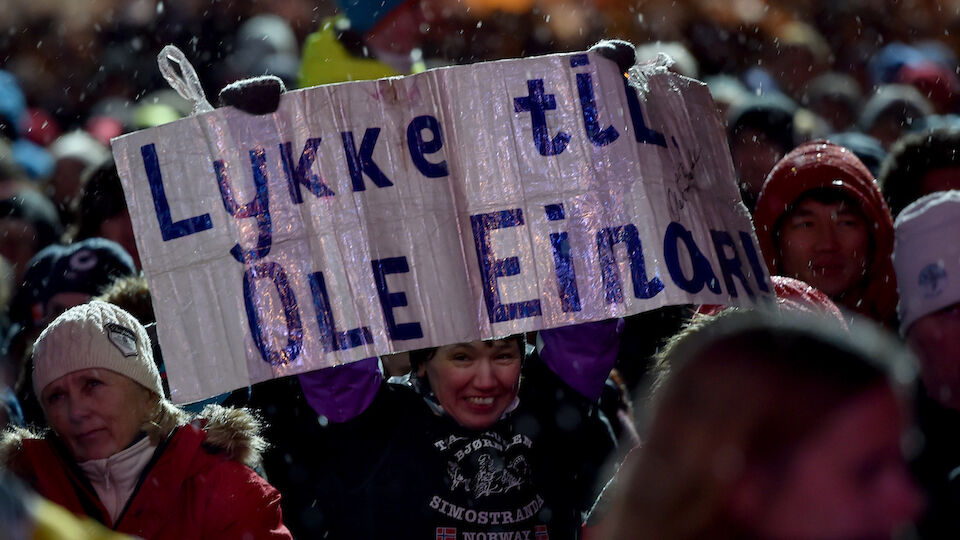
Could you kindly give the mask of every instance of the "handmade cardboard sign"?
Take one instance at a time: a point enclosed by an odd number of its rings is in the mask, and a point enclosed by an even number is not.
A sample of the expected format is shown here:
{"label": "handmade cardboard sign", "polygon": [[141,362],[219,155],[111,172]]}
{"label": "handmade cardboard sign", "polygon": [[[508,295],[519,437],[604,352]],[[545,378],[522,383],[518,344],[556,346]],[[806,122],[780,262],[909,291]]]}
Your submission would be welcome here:
{"label": "handmade cardboard sign", "polygon": [[656,66],[632,68],[630,85],[611,60],[582,52],[444,68],[407,77],[322,86],[286,93],[275,113],[259,117],[227,107],[114,139],[113,147],[158,320],[158,331],[174,402],[190,402],[256,382],[382,354],[627,315],[675,303],[752,304],[773,294],[748,215],[740,200],[723,128],[706,86]]}

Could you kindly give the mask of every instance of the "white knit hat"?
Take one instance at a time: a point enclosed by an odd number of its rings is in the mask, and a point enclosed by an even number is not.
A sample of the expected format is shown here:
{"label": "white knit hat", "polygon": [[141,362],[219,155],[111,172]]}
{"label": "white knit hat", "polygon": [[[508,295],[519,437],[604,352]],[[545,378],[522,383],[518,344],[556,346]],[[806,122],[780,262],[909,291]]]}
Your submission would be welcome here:
{"label": "white knit hat", "polygon": [[104,368],[126,376],[161,396],[163,392],[158,370],[154,362],[150,340],[144,328],[132,315],[115,305],[96,300],[69,309],[56,318],[40,335],[34,347],[33,386],[35,394],[39,397],[43,389],[51,382],[74,371],[91,368]]}
{"label": "white knit hat", "polygon": [[899,215],[895,224],[895,245],[893,258],[900,295],[899,312],[901,334],[905,334],[910,325],[917,319],[960,301],[960,190],[931,193],[909,204]]}

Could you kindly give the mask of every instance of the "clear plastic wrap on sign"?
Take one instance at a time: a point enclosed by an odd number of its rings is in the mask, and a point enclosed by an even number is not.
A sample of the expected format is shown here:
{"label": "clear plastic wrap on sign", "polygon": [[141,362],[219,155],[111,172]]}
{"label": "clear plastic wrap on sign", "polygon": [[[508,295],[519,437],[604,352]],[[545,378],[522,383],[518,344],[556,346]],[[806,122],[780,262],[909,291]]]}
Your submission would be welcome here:
{"label": "clear plastic wrap on sign", "polygon": [[382,354],[621,316],[678,303],[739,304],[757,302],[772,293],[747,213],[741,204],[721,123],[704,85],[660,69],[641,74],[644,90],[638,94],[613,63],[596,55],[580,53],[444,68],[408,77],[322,86],[285,94],[275,114],[256,117],[228,107],[115,139],[113,145],[146,274],[154,295],[160,339],[175,401],[192,401],[259,381]]}

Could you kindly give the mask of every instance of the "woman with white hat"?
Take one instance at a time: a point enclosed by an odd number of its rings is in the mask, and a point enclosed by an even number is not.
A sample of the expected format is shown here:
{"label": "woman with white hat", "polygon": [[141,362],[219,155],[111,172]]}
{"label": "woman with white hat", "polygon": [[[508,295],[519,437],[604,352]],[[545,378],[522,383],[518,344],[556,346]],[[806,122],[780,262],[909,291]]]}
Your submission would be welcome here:
{"label": "woman with white hat", "polygon": [[0,463],[26,482],[41,495],[79,515],[91,516],[114,530],[146,538],[291,538],[282,522],[279,493],[253,471],[266,444],[259,434],[259,422],[244,410],[210,406],[194,419],[165,399],[145,329],[133,316],[111,304],[94,300],[64,312],[45,329],[35,343],[32,382],[51,430],[39,437],[23,430],[5,432],[0,449]]}

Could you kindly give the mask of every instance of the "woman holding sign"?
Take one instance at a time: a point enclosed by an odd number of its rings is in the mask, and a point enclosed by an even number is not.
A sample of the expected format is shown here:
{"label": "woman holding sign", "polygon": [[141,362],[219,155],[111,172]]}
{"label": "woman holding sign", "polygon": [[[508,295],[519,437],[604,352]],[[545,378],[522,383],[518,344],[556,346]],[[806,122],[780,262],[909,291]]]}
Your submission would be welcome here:
{"label": "woman holding sign", "polygon": [[598,471],[614,445],[609,429],[595,405],[617,354],[620,321],[614,320],[540,332],[536,352],[526,356],[523,336],[455,344],[411,353],[412,376],[406,384],[383,383],[375,358],[300,376],[309,403],[331,422],[317,459],[326,467],[317,487],[317,503],[325,532],[332,538],[486,538],[488,533],[500,533],[500,538],[558,539],[579,537],[582,524],[596,497]]}
{"label": "woman holding sign", "polygon": [[111,304],[95,301],[72,308],[55,319],[36,340],[32,383],[52,431],[41,438],[21,430],[6,432],[0,445],[0,465],[13,472],[44,497],[78,515],[90,516],[116,531],[148,539],[223,538],[290,539],[281,517],[279,493],[249,467],[256,465],[266,442],[258,436],[259,423],[244,410],[209,407],[193,419],[165,399],[147,333],[132,315]]}

